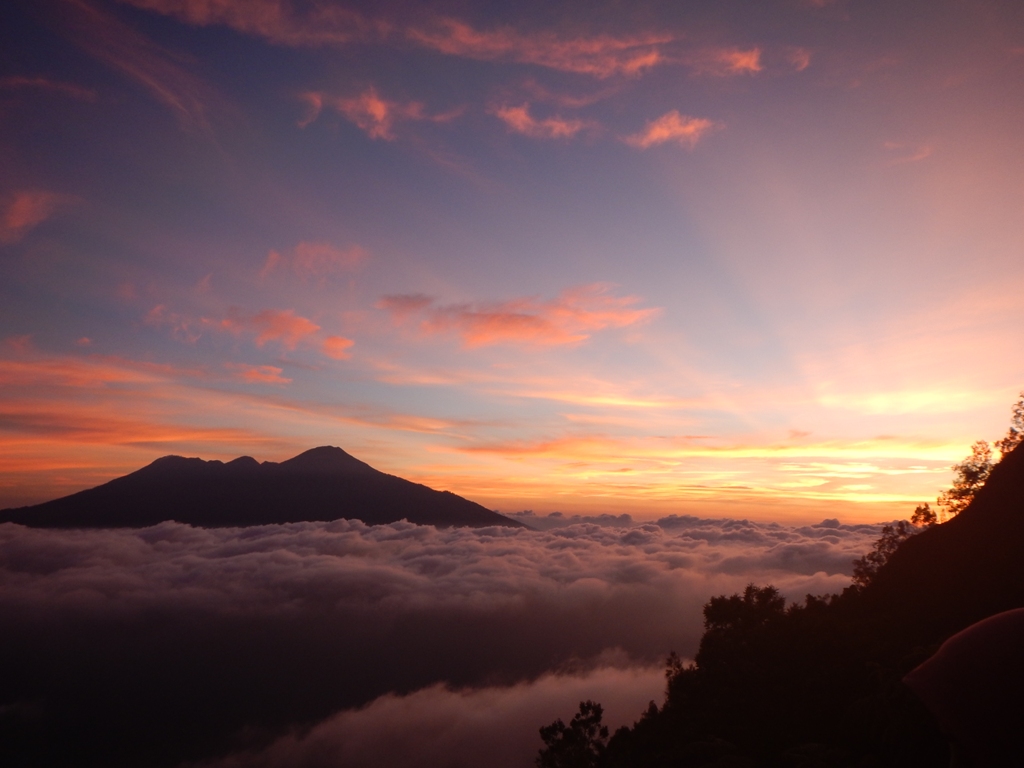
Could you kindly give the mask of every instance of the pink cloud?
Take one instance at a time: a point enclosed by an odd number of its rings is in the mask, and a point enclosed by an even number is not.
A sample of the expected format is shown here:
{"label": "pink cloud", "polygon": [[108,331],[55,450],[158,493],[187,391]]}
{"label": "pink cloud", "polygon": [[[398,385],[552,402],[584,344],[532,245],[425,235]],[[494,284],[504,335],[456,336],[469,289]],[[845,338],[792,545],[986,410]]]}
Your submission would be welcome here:
{"label": "pink cloud", "polygon": [[172,336],[176,339],[190,343],[195,343],[202,335],[204,328],[212,324],[210,320],[191,318],[171,310],[164,303],[153,307],[144,318],[145,323],[152,326],[169,328]]}
{"label": "pink cloud", "polygon": [[146,315],[145,322],[150,325],[170,328],[174,337],[193,344],[208,330],[229,332],[237,334],[245,332],[254,333],[256,346],[261,347],[270,342],[279,342],[288,350],[294,350],[299,342],[318,332],[321,327],[308,319],[297,315],[291,310],[264,310],[252,316],[245,316],[233,307],[224,318],[192,317],[171,311],[166,305],[157,305]]}
{"label": "pink cloud", "polygon": [[[660,48],[676,39],[672,34],[651,34],[632,36],[597,35],[565,38],[549,32],[524,33],[508,27],[489,30],[477,30],[467,23],[451,18],[439,18],[430,23],[398,30],[406,40],[443,54],[488,61],[511,61],[604,78],[616,75],[635,75],[667,61]],[[360,11],[322,2],[296,4],[281,0],[121,0],[137,7],[174,17],[195,26],[224,25],[243,34],[261,37],[279,45],[302,46],[343,45],[359,41],[378,41],[386,39],[396,30],[392,23],[378,18],[371,18]]]}
{"label": "pink cloud", "polygon": [[896,155],[888,164],[892,166],[918,162],[930,157],[934,151],[934,147],[928,144],[914,145],[909,146],[905,144],[896,142],[886,142],[882,145],[887,151]]}
{"label": "pink cloud", "polygon": [[443,18],[427,28],[409,28],[406,33],[407,37],[418,44],[444,54],[488,61],[504,60],[541,66],[557,70],[586,74],[601,78],[617,75],[636,75],[667,61],[659,48],[675,39],[671,34],[653,34],[631,37],[617,37],[606,35],[565,39],[549,32],[526,34],[507,27],[489,31],[478,30],[456,19]]}
{"label": "pink cloud", "polygon": [[525,103],[520,106],[503,106],[496,109],[492,112],[507,125],[511,131],[535,138],[547,138],[552,139],[571,138],[586,128],[593,127],[592,123],[577,119],[567,119],[556,116],[538,120],[531,116],[529,112],[529,105]]}
{"label": "pink cloud", "polygon": [[811,52],[804,48],[791,48],[787,55],[787,59],[797,72],[803,71],[809,67],[811,62]]}
{"label": "pink cloud", "polygon": [[719,126],[711,120],[704,118],[696,118],[682,115],[676,110],[672,110],[656,120],[649,122],[644,130],[623,139],[627,144],[642,149],[670,142],[674,142],[693,148],[702,137]]}
{"label": "pink cloud", "polygon": [[687,57],[686,62],[696,74],[716,76],[731,76],[745,74],[754,74],[763,70],[761,59],[762,50],[756,47],[748,50],[736,48],[718,48],[701,50]]}
{"label": "pink cloud", "polygon": [[333,359],[339,360],[348,359],[352,356],[348,350],[354,345],[354,340],[339,336],[329,336],[324,341],[322,345],[323,354]]}
{"label": "pink cloud", "polygon": [[259,277],[264,278],[280,268],[289,268],[302,277],[323,277],[333,273],[355,269],[367,258],[367,251],[359,245],[354,245],[345,250],[339,249],[326,242],[316,242],[302,241],[289,251],[284,252],[270,251]]}
{"label": "pink cloud", "polygon": [[247,382],[283,385],[291,383],[292,379],[282,376],[283,369],[272,365],[255,366],[243,364],[227,363],[225,367],[234,372],[235,377]]}
{"label": "pink cloud", "polygon": [[306,115],[298,123],[300,127],[304,127],[317,119],[324,106],[331,107],[374,139],[395,140],[394,128],[396,123],[406,121],[418,121],[447,122],[461,114],[461,109],[445,113],[433,115],[427,113],[423,104],[419,102],[398,102],[384,99],[378,93],[372,86],[354,98],[340,98],[317,92],[305,92],[299,96],[309,107]]}
{"label": "pink cloud", "polygon": [[522,89],[534,99],[538,101],[557,104],[562,107],[576,109],[594,104],[617,93],[620,89],[616,86],[604,88],[594,93],[578,95],[577,94],[557,93],[550,90],[531,78],[523,83]]}
{"label": "pink cloud", "polygon": [[28,232],[51,216],[61,204],[69,199],[64,196],[44,191],[19,191],[5,201],[0,216],[0,244],[10,244],[18,241]]}
{"label": "pink cloud", "polygon": [[474,348],[499,344],[516,344],[530,346],[553,346],[577,344],[589,338],[591,333],[608,328],[620,328],[637,324],[649,319],[660,310],[653,308],[639,309],[634,306],[641,300],[634,296],[618,297],[609,294],[609,285],[595,284],[563,291],[555,300],[544,302],[530,297],[492,304],[438,305],[422,295],[382,297],[377,306],[390,312],[396,324],[403,324],[413,316],[419,316],[417,330],[424,337],[453,334],[459,336],[466,348]]}
{"label": "pink cloud", "polygon": [[23,334],[25,335],[12,336],[8,337],[3,340],[3,346],[16,353],[26,353],[33,349],[32,334]]}

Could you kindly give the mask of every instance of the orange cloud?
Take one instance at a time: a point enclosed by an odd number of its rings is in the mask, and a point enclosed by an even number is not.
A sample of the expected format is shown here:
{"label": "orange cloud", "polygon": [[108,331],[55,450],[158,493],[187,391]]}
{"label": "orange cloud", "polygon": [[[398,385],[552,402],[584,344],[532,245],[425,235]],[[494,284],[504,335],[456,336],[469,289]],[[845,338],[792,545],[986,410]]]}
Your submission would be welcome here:
{"label": "orange cloud", "polygon": [[590,333],[607,328],[621,328],[648,320],[660,310],[654,308],[638,309],[633,306],[640,300],[634,296],[618,297],[609,295],[609,286],[596,284],[564,291],[554,301],[542,302],[534,298],[525,298],[494,304],[469,304],[437,306],[428,298],[421,295],[383,297],[376,306],[391,312],[396,323],[404,323],[410,316],[421,315],[417,330],[424,336],[454,334],[461,337],[464,347],[473,348],[498,344],[521,344],[531,346],[553,346],[579,343],[589,338]]}
{"label": "orange cloud", "polygon": [[25,88],[30,88],[61,93],[83,101],[95,101],[97,96],[95,91],[69,83],[54,81],[44,77],[9,76],[0,79],[0,90],[19,90]]}
{"label": "orange cloud", "polygon": [[692,54],[686,58],[686,62],[696,74],[725,77],[746,74],[754,74],[763,70],[761,59],[762,50],[756,47],[748,50],[735,48],[705,49]]}
{"label": "orange cloud", "polygon": [[332,273],[354,269],[367,259],[367,251],[359,245],[354,245],[346,250],[339,249],[326,242],[315,242],[301,241],[292,250],[282,253],[272,249],[269,253],[259,277],[264,278],[279,268],[289,267],[297,274],[304,277],[323,277]]}
{"label": "orange cloud", "polygon": [[696,118],[682,115],[676,110],[672,110],[656,120],[649,122],[644,130],[636,134],[629,135],[623,139],[627,144],[642,149],[646,149],[652,146],[672,142],[693,148],[702,137],[719,125],[706,118]]}
{"label": "orange cloud", "polygon": [[242,33],[265,38],[276,44],[292,46],[312,46],[345,44],[386,34],[388,26],[385,22],[370,19],[358,12],[333,3],[315,3],[303,4],[305,14],[296,13],[294,4],[283,0],[121,0],[137,7],[175,17],[194,26],[224,25]]}
{"label": "orange cloud", "polygon": [[235,376],[244,381],[252,383],[263,383],[281,385],[292,383],[292,379],[281,376],[283,369],[272,365],[255,366],[243,364],[227,363],[224,367],[235,372]]}
{"label": "orange cloud", "polygon": [[294,349],[302,339],[319,331],[321,327],[303,317],[295,315],[293,310],[264,310],[242,322],[257,332],[256,343],[260,347],[270,341],[279,341],[288,349]]}
{"label": "orange cloud", "polygon": [[354,341],[345,337],[337,336],[329,336],[324,341],[322,347],[323,354],[333,359],[341,360],[350,358],[351,354],[348,350],[354,345]]}
{"label": "orange cloud", "polygon": [[506,60],[605,78],[615,75],[637,75],[666,61],[659,47],[674,41],[674,37],[666,34],[629,37],[600,36],[564,39],[548,32],[525,34],[507,27],[489,31],[480,31],[456,19],[447,18],[436,21],[430,28],[412,28],[406,31],[407,37],[418,44],[444,54],[486,61]]}
{"label": "orange cloud", "polygon": [[529,105],[525,103],[519,107],[505,106],[495,109],[493,113],[507,125],[512,131],[536,138],[571,138],[584,129],[593,125],[585,121],[576,119],[565,119],[558,116],[538,120],[529,115]]}
{"label": "orange cloud", "polygon": [[61,204],[68,199],[64,196],[44,191],[20,191],[4,201],[0,221],[0,244],[10,244],[18,241],[33,228],[51,216]]}
{"label": "orange cloud", "polygon": [[461,110],[435,115],[426,114],[424,105],[419,102],[409,102],[403,103],[387,100],[378,95],[376,89],[371,86],[361,94],[353,98],[339,98],[316,92],[303,93],[299,96],[309,107],[307,114],[299,123],[300,127],[304,127],[316,120],[325,105],[333,108],[351,122],[367,133],[370,138],[377,139],[392,140],[396,138],[394,131],[395,124],[402,121],[418,121],[447,122],[461,114]]}

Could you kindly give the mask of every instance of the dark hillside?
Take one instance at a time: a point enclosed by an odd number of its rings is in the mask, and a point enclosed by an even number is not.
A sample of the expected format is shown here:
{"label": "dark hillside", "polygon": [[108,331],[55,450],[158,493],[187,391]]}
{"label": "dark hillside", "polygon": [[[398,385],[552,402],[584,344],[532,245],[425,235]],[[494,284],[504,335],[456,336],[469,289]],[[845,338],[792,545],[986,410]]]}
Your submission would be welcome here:
{"label": "dark hillside", "polygon": [[995,466],[989,479],[968,507],[958,516],[907,540],[877,574],[862,596],[860,608],[864,615],[886,625],[893,641],[903,644],[934,644],[980,619],[1002,611],[1024,606],[1024,453],[1019,446]]}
{"label": "dark hillside", "polygon": [[[951,636],[987,616],[1024,606],[1024,449],[1018,447],[1003,458],[970,503],[957,517],[906,539],[864,587],[849,587],[841,596],[807,597],[803,603],[787,606],[775,588],[750,586],[742,595],[713,597],[704,608],[705,630],[694,664],[686,667],[670,658],[665,704],[651,707],[632,728],[621,728],[587,765],[620,767],[789,766],[947,766],[948,741],[926,708],[900,680]],[[542,766],[569,766],[558,757],[579,734],[548,727]]]}

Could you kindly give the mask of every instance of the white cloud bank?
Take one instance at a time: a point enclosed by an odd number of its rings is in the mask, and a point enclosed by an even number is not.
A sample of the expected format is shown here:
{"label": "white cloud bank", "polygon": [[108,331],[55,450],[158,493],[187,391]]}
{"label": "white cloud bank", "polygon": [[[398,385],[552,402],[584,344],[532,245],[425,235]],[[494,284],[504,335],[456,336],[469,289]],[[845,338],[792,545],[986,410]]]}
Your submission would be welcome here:
{"label": "white cloud bank", "polygon": [[[171,522],[139,530],[43,530],[0,524],[0,674],[0,709],[31,702],[71,748],[80,736],[103,755],[104,744],[124,745],[128,732],[144,746],[171,739],[183,759],[199,760],[229,753],[259,765],[320,765],[311,755],[337,756],[333,764],[360,765],[364,755],[388,753],[397,765],[409,765],[415,743],[474,754],[480,733],[516,741],[509,754],[534,754],[539,744],[536,728],[558,716],[569,719],[582,697],[620,703],[636,717],[650,698],[660,699],[659,665],[670,650],[692,657],[702,630],[701,606],[712,596],[741,590],[747,583],[773,584],[792,599],[840,590],[849,583],[850,561],[868,550],[880,531],[877,526],[842,526],[835,521],[804,527],[675,516],[640,526],[627,519],[533,518],[526,520],[548,531],[501,528],[440,530],[403,523],[372,528],[355,520],[232,529],[199,529]],[[237,736],[245,733],[270,751],[254,750]],[[313,728],[282,737],[289,727]],[[576,676],[556,675],[571,665]],[[506,734],[500,724],[518,723]]]}

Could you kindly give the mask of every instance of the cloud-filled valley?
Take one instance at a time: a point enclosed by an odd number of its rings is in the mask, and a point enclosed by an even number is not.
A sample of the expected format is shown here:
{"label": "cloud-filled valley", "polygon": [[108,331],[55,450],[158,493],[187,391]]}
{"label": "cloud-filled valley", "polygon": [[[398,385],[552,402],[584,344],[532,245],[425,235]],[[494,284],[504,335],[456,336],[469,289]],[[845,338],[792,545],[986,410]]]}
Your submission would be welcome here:
{"label": "cloud-filled valley", "polygon": [[[352,765],[387,745],[396,764],[408,764],[402,749],[421,741],[415,730],[437,730],[437,749],[463,743],[465,755],[514,720],[530,754],[539,746],[535,729],[555,717],[569,717],[580,698],[605,698],[622,722],[632,722],[649,699],[660,699],[660,664],[670,650],[692,657],[702,629],[700,608],[710,596],[739,590],[749,582],[773,583],[791,598],[840,590],[847,584],[851,560],[866,551],[879,533],[876,525],[845,526],[833,520],[806,527],[674,516],[639,525],[627,517],[588,518],[521,514],[520,520],[547,529],[441,529],[401,524],[371,527],[353,520],[232,529],[200,529],[174,523],[129,530],[40,530],[0,525],[0,618],[7,629],[0,640],[1,727],[35,749],[71,750],[89,762],[115,764],[157,754],[166,765],[233,754],[229,764],[310,765],[342,755]],[[463,711],[475,711],[479,728],[458,726]],[[402,722],[384,727],[399,712]]]}

